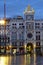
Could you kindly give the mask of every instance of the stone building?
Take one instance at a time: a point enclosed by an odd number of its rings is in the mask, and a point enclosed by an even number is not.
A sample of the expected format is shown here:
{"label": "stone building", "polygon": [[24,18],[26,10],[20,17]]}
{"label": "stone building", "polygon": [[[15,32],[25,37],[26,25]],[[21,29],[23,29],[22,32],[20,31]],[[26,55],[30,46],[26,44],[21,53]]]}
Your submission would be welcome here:
{"label": "stone building", "polygon": [[[36,51],[40,53],[40,52],[43,52],[42,50],[43,50],[43,20],[36,20],[34,19],[34,13],[35,13],[34,9],[29,6],[27,7],[27,9],[24,11],[24,18],[22,16],[18,16],[13,18],[6,19],[6,21],[7,23],[6,23],[6,46],[10,46],[12,49],[14,53],[17,51],[21,52],[21,53],[25,51],[25,52],[29,52],[31,50],[31,52],[35,52]],[[0,35],[1,38],[0,39],[1,41],[0,41],[0,45],[5,46],[5,44],[1,42],[4,42],[3,38],[4,39],[4,35],[5,33],[4,33],[4,27],[2,25],[0,25],[0,34],[2,34]],[[1,36],[2,35],[2,36]],[[2,39],[2,40],[1,39]]]}

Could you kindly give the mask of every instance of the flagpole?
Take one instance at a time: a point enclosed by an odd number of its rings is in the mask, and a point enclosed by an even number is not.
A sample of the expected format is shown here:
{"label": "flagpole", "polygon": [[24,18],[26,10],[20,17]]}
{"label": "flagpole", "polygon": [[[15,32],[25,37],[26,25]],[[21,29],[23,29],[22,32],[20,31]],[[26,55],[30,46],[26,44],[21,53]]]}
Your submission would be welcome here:
{"label": "flagpole", "polygon": [[4,0],[4,19],[5,23],[4,28],[4,33],[5,33],[4,37],[5,43],[4,41],[5,45],[5,49],[4,53],[6,54],[6,0]]}
{"label": "flagpole", "polygon": [[6,19],[6,0],[4,0],[4,19]]}

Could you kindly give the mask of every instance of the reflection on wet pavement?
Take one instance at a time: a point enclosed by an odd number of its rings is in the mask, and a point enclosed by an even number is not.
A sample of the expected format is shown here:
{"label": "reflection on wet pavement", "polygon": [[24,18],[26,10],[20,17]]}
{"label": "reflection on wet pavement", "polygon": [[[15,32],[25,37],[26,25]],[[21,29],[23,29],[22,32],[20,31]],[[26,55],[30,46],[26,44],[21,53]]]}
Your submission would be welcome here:
{"label": "reflection on wet pavement", "polygon": [[0,65],[43,65],[43,57],[41,56],[36,56],[35,53],[32,57],[29,53],[28,55],[23,55],[17,56],[13,55],[15,56],[0,56]]}

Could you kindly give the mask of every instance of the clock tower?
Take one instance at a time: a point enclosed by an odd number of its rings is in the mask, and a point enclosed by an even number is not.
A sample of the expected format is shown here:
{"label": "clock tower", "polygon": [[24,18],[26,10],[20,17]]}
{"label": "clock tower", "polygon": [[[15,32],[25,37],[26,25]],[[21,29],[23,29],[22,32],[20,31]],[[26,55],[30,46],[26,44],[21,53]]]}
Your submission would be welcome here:
{"label": "clock tower", "polygon": [[25,18],[25,20],[34,20],[34,9],[29,6],[28,6],[24,12]]}

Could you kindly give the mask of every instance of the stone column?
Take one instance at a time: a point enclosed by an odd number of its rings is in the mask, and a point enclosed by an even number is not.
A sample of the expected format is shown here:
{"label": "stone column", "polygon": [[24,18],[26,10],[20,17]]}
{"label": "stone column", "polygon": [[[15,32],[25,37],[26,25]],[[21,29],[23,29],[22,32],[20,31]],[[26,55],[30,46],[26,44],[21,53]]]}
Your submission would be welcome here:
{"label": "stone column", "polygon": [[12,42],[11,39],[12,41],[11,36],[12,35],[10,31],[10,55],[12,52]]}
{"label": "stone column", "polygon": [[19,52],[19,32],[17,30],[17,52]]}
{"label": "stone column", "polygon": [[36,52],[36,45],[35,42],[33,46],[35,47],[33,47],[34,49],[34,55]]}
{"label": "stone column", "polygon": [[25,47],[24,52],[26,53],[27,52],[26,49],[26,41],[24,44],[24,49]]}

